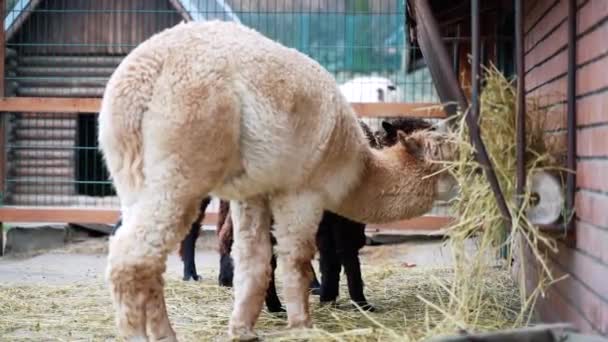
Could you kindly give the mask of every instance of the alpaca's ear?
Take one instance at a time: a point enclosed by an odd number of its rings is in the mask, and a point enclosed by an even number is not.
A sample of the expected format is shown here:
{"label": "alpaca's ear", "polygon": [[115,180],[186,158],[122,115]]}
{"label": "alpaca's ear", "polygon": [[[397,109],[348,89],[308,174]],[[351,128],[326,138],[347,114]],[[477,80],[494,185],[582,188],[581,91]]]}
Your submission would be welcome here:
{"label": "alpaca's ear", "polygon": [[385,130],[388,135],[394,135],[396,129],[390,122],[386,121],[382,121],[382,126],[384,130]]}
{"label": "alpaca's ear", "polygon": [[403,131],[398,131],[398,136],[399,140],[404,146],[409,154],[413,156],[418,159],[423,159],[423,146],[419,140],[411,136],[406,135]]}

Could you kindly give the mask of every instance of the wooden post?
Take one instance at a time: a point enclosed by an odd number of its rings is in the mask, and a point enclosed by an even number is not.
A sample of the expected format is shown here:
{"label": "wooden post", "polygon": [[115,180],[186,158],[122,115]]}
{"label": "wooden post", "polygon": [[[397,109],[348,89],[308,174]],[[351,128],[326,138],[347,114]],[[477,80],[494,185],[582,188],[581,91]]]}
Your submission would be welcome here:
{"label": "wooden post", "polygon": [[3,97],[5,96],[4,91],[5,81],[4,83],[5,71],[5,52],[6,48],[5,39],[5,32],[4,28],[5,16],[5,12],[6,0],[0,0],[0,15],[2,26],[0,29],[0,43],[2,48],[0,50],[0,96]]}
{"label": "wooden post", "polygon": [[[6,0],[0,0],[0,21],[1,25],[0,30],[0,98],[4,98],[5,70],[5,34],[4,25]],[[0,202],[4,195],[5,187],[5,170],[6,166],[5,149],[5,141],[6,137],[5,132],[6,125],[5,124],[5,114],[0,112],[0,196]],[[3,256],[4,240],[4,231],[2,222],[0,222],[0,256]],[[1,201],[0,206],[2,205]]]}

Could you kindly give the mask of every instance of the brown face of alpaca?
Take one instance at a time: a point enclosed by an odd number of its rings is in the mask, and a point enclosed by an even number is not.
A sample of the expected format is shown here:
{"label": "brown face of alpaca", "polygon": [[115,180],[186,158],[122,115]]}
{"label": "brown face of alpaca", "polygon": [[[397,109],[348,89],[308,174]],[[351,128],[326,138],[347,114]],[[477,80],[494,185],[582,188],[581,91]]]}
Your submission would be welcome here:
{"label": "brown face of alpaca", "polygon": [[428,170],[432,173],[440,172],[438,175],[436,190],[437,200],[447,200],[454,196],[457,184],[454,178],[446,171],[440,171],[446,166],[442,163],[452,161],[457,157],[458,150],[456,143],[450,140],[449,136],[445,134],[433,131],[417,131],[409,135],[399,130],[397,133],[399,142],[405,147],[409,154],[428,165]]}
{"label": "brown face of alpaca", "polygon": [[421,216],[430,210],[436,200],[445,200],[450,194],[450,190],[455,183],[453,179],[447,171],[440,172],[444,166],[438,162],[451,160],[455,155],[455,146],[445,134],[423,130],[407,135],[402,132],[398,132],[398,144],[378,150],[370,150],[360,182],[345,198],[338,208],[328,208],[338,214],[360,222],[371,223],[386,223]]}

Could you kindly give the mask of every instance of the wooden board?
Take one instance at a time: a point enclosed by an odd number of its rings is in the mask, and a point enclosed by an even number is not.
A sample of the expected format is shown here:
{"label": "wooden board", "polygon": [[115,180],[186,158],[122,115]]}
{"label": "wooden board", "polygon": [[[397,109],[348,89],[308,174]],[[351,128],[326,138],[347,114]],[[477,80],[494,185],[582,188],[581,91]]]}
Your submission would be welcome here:
{"label": "wooden board", "polygon": [[[20,222],[45,223],[49,222],[66,223],[86,223],[113,224],[117,222],[119,217],[119,211],[114,209],[75,208],[31,207],[20,207],[6,206],[0,208],[0,222]],[[217,221],[217,213],[207,213],[203,222],[205,224],[215,225]]]}
{"label": "wooden board", "polygon": [[6,97],[0,99],[0,112],[39,112],[54,113],[58,112],[63,113],[98,113],[101,103],[101,99],[97,98],[41,98],[19,97]]}
{"label": "wooden board", "polygon": [[[39,222],[84,223],[114,224],[118,219],[120,211],[113,209],[79,208],[29,207],[5,206],[0,208],[0,222]],[[446,227],[453,219],[449,217],[435,216],[423,216],[417,218],[379,225],[371,224],[367,227],[366,231],[399,230],[416,230],[435,231]],[[218,219],[218,214],[214,212],[207,212],[202,224],[211,225],[215,225]]]}
{"label": "wooden board", "polygon": [[[30,112],[53,113],[59,112],[64,113],[98,113],[101,105],[101,99],[97,98],[41,98],[19,97],[8,97],[0,99],[0,112]],[[358,115],[364,117],[411,117],[434,118],[444,118],[445,114],[441,106],[435,103],[352,103],[353,108]]]}
{"label": "wooden board", "polygon": [[432,118],[445,118],[446,116],[442,107],[436,103],[351,103],[352,107],[359,116],[364,117],[409,117]]}

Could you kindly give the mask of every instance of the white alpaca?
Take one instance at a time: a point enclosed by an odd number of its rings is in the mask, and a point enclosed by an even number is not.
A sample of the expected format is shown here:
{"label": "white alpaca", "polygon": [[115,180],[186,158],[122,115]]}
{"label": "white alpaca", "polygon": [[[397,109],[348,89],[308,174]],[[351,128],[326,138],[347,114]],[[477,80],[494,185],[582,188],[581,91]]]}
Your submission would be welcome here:
{"label": "white alpaca", "polygon": [[330,74],[316,62],[295,50],[286,48],[241,25],[214,21],[181,24],[155,35],[135,48],[117,68],[107,85],[99,118],[99,143],[121,202],[123,226],[111,240],[106,277],[109,281],[120,334],[130,339],[176,341],[175,334],[167,317],[162,280],[167,256],[183,238],[196,215],[200,199],[209,194],[230,200],[234,224],[235,300],[229,331],[235,337],[250,336],[263,304],[270,271],[269,217],[274,216],[279,262],[283,268],[284,294],[290,327],[311,327],[308,303],[309,264],[315,250],[315,234],[324,209],[361,222],[380,223],[418,216],[429,210],[437,196],[440,176],[424,177],[439,169],[432,161],[449,157],[453,151],[441,135],[425,131],[399,137],[400,144],[378,151],[369,147],[355,115]]}
{"label": "white alpaca", "polygon": [[[399,89],[392,81],[384,77],[372,76],[360,76],[352,79],[339,86],[340,90],[347,100],[349,102],[362,102],[367,103],[390,102],[395,102],[399,100]],[[365,117],[361,119],[373,130],[378,131],[382,129],[381,124],[384,118],[375,118]]]}

